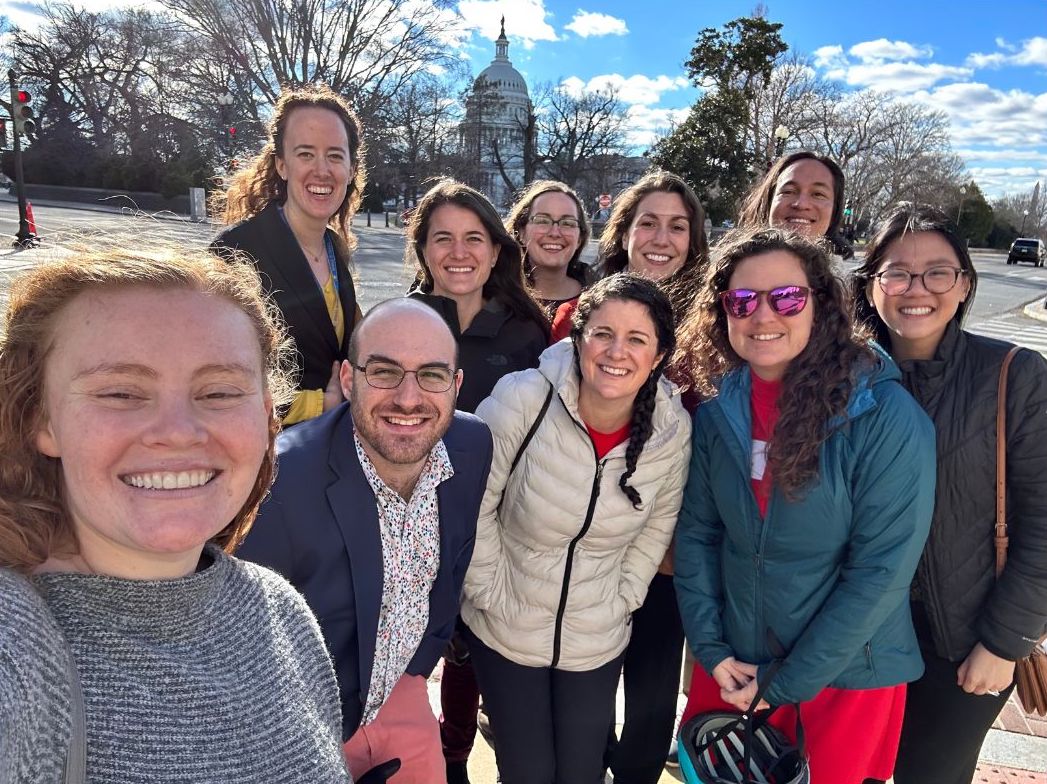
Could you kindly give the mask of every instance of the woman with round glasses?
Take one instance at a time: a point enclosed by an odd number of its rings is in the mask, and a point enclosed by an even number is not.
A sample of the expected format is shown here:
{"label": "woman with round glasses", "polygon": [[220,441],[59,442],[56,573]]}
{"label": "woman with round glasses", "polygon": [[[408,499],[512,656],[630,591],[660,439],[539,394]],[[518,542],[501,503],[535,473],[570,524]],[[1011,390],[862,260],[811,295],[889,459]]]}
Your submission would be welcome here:
{"label": "woman with round glasses", "polygon": [[1009,368],[1006,404],[1007,523],[1010,542],[1005,570],[996,581],[994,553],[997,388],[1002,360],[1013,345],[961,329],[975,293],[978,277],[966,247],[948,218],[931,206],[899,204],[867,247],[865,262],[856,270],[856,310],[899,364],[904,384],[933,420],[937,434],[937,482],[931,534],[910,592],[912,614],[926,667],[925,676],[910,685],[895,781],[899,784],[967,784],[973,776],[983,738],[1013,689],[1014,661],[1027,655],[1044,631],[1047,614],[1047,392],[1047,364],[1036,351],[1020,350]]}
{"label": "woman with round glasses", "polygon": [[[416,272],[416,282],[409,295],[424,302],[442,315],[456,339],[463,377],[456,408],[472,413],[505,374],[536,367],[541,353],[548,344],[549,322],[540,306],[531,295],[524,277],[521,247],[504,226],[492,204],[478,190],[446,178],[435,183],[418,204],[407,229],[406,264]],[[441,732],[449,784],[467,784],[467,761],[476,736],[479,692],[465,645],[457,634],[446,658],[441,684],[442,723]]]}
{"label": "woman with round glasses", "polygon": [[590,228],[581,200],[573,189],[563,183],[550,180],[540,180],[534,182],[523,191],[512,208],[506,221],[506,226],[523,248],[525,272],[531,284],[533,294],[550,315],[554,314],[559,306],[567,302],[576,302],[580,293],[591,281],[590,268],[579,259],[590,237]]}
{"label": "woman with round glasses", "polygon": [[717,247],[688,320],[681,328],[681,348],[707,401],[696,410],[690,475],[676,533],[675,578],[684,629],[697,661],[683,721],[702,711],[748,708],[755,695],[761,669],[780,657],[784,663],[764,695],[768,705],[779,706],[770,722],[791,737],[800,704],[813,781],[853,784],[890,778],[905,702],[905,683],[921,674],[922,664],[908,612],[908,589],[929,528],[934,486],[933,427],[899,382],[898,369],[854,327],[849,299],[824,248],[799,235],[774,229],[730,233]]}
{"label": "woman with round glasses", "polygon": [[570,338],[547,348],[538,368],[507,375],[476,411],[491,427],[496,450],[477,528],[476,545],[465,582],[462,616],[469,629],[466,635],[495,738],[499,771],[503,783],[595,782],[601,777],[608,730],[614,719],[615,694],[624,652],[632,631],[631,614],[639,608],[672,537],[685,477],[690,430],[689,418],[663,372],[675,343],[671,305],[657,286],[638,276],[619,274],[600,280],[580,296]]}

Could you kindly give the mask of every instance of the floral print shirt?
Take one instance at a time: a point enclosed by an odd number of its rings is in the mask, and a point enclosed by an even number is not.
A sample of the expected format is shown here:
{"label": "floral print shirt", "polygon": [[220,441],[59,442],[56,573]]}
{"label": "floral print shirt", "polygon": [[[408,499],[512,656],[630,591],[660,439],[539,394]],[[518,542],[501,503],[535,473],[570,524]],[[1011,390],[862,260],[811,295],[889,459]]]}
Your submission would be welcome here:
{"label": "floral print shirt", "polygon": [[375,653],[362,724],[371,723],[407,667],[423,637],[429,621],[429,597],[439,566],[440,543],[438,485],[453,476],[453,469],[442,439],[434,446],[409,500],[405,500],[382,480],[365,451],[354,428],[354,440],[359,461],[376,500],[382,548],[383,584]]}

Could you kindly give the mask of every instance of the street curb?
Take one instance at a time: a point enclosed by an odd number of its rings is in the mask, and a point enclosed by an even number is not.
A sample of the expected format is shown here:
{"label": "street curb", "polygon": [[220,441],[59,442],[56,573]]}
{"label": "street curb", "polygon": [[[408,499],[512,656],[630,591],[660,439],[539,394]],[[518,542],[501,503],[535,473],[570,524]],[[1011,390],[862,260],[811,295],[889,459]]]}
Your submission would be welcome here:
{"label": "street curb", "polygon": [[1023,311],[1026,316],[1040,321],[1047,322],[1047,303],[1043,297],[1025,305]]}
{"label": "street curb", "polygon": [[1006,766],[1027,771],[1047,772],[1047,738],[1027,735],[995,729],[990,729],[983,744],[979,757],[980,761]]}

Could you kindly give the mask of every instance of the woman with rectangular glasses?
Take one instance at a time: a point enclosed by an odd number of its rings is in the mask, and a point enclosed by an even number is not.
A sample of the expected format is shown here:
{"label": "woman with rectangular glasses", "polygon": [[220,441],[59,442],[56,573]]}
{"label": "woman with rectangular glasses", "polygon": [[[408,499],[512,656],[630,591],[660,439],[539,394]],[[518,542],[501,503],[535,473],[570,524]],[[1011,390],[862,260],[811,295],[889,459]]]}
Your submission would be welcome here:
{"label": "woman with rectangular glasses", "polygon": [[899,382],[897,367],[854,326],[847,294],[825,249],[800,235],[767,228],[730,233],[717,247],[687,322],[680,329],[680,348],[706,400],[696,411],[690,473],[676,534],[675,581],[686,636],[697,660],[684,719],[711,710],[746,710],[755,697],[763,668],[779,657],[784,663],[764,694],[769,706],[783,706],[770,722],[791,738],[799,709],[805,726],[811,781],[854,784],[891,777],[906,697],[904,684],[920,675],[922,663],[909,615],[907,591],[930,526],[934,479],[933,427]]}
{"label": "woman with rectangular glasses", "polygon": [[1015,661],[1027,655],[1047,624],[1047,363],[1034,350],[1019,350],[1010,365],[1006,401],[1007,522],[1010,541],[1005,569],[996,580],[993,537],[996,508],[996,408],[1001,365],[1012,344],[963,331],[962,324],[976,291],[977,275],[966,247],[948,218],[933,207],[904,203],[896,206],[868,247],[863,265],[856,270],[856,311],[901,366],[902,382],[934,421],[937,435],[937,483],[931,533],[910,593],[912,614],[926,667],[924,677],[910,685],[895,780],[899,784],[967,784],[972,778],[985,735],[1013,689]]}

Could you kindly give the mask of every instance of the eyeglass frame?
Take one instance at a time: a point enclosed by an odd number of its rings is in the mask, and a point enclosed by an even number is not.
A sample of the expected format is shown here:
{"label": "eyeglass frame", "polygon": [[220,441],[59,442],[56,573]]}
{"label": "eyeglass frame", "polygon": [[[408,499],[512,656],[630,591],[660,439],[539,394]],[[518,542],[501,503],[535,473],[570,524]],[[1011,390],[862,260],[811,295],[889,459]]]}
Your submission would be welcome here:
{"label": "eyeglass frame", "polygon": [[[461,372],[461,368],[453,368],[439,364],[429,364],[413,370],[406,369],[394,361],[382,359],[373,359],[362,365],[358,365],[352,362],[348,362],[352,368],[363,373],[367,384],[374,389],[385,390],[398,389],[408,374],[414,374],[416,383],[420,390],[434,394],[443,394],[450,390],[455,384]],[[386,387],[377,385],[373,383],[367,372],[367,364],[380,364],[398,368],[401,372],[400,380],[394,385]],[[435,370],[433,369],[446,370],[451,372],[450,381],[443,390],[435,390],[426,388],[419,379],[418,373],[425,370]]]}
{"label": "eyeglass frame", "polygon": [[[941,295],[952,291],[957,285],[960,277],[968,274],[968,270],[961,267],[954,267],[947,264],[941,264],[929,268],[920,273],[915,273],[900,267],[892,267],[873,274],[870,278],[875,278],[880,289],[885,296],[903,296],[911,290],[915,280],[919,278],[922,286],[929,294]],[[927,286],[925,275],[935,270],[946,269],[954,273],[953,283],[943,291],[933,291]],[[906,273],[909,277],[909,283],[902,291],[892,294],[886,290],[883,280],[883,276],[890,273]]]}
{"label": "eyeglass frame", "polygon": [[[570,231],[580,231],[582,226],[581,219],[577,217],[565,216],[555,220],[550,216],[543,213],[532,214],[528,215],[527,220],[528,224],[538,226],[547,231],[551,231],[553,226],[558,227],[561,232]],[[543,218],[549,221],[548,225],[534,222],[537,217]],[[565,220],[574,221],[576,225],[572,226],[566,226],[561,223]]]}

